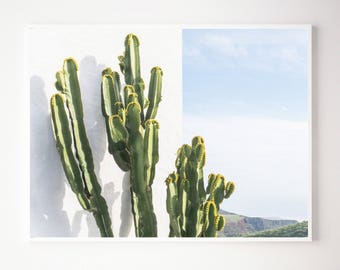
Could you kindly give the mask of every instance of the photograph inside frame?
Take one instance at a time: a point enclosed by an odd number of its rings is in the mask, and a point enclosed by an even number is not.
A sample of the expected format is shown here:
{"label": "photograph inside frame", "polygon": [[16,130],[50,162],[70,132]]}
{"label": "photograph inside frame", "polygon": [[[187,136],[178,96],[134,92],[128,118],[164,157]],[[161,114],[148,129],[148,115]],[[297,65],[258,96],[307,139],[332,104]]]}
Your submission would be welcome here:
{"label": "photograph inside frame", "polygon": [[247,239],[256,241],[261,238],[309,240],[311,236],[310,122],[311,76],[310,71],[311,29],[307,26],[255,27],[211,26],[207,27],[161,26],[157,27],[107,26],[31,26],[27,31],[27,62],[30,90],[30,235],[32,239],[57,237],[64,238],[112,237],[117,238],[186,238]]}

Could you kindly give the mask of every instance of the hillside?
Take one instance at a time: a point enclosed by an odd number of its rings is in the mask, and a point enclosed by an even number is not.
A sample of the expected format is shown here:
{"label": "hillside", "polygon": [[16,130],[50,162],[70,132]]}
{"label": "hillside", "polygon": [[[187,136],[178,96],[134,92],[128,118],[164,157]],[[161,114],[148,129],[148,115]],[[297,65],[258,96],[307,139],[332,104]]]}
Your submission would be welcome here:
{"label": "hillside", "polygon": [[224,216],[226,220],[226,225],[223,230],[219,233],[218,237],[245,237],[251,234],[255,234],[259,232],[271,230],[299,223],[295,220],[269,219],[257,217],[249,217],[232,213],[220,209],[220,213]]}
{"label": "hillside", "polygon": [[251,234],[245,235],[245,237],[307,237],[308,235],[308,224],[307,220],[302,222],[291,225],[289,225],[279,228],[270,230],[266,230],[264,231]]}

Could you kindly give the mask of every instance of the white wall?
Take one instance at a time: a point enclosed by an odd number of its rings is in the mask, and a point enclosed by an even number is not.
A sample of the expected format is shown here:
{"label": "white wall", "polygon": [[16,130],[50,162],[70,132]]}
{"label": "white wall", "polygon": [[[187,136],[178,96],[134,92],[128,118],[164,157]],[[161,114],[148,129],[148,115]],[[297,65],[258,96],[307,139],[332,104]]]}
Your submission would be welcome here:
{"label": "white wall", "polygon": [[160,124],[159,137],[160,159],[158,163],[153,188],[153,202],[157,219],[158,237],[167,237],[169,228],[166,206],[165,178],[174,170],[175,153],[181,142],[182,117],[181,70],[181,30],[175,28],[167,29],[147,27],[108,27],[95,26],[69,27],[49,26],[44,27],[34,26],[28,28],[26,33],[27,67],[26,71],[30,96],[30,233],[32,237],[99,237],[99,230],[92,215],[82,209],[66,181],[53,137],[49,109],[49,99],[55,91],[55,72],[61,68],[64,58],[72,55],[79,63],[79,76],[84,114],[84,120],[93,155],[95,171],[102,188],[102,193],[107,202],[112,219],[114,235],[123,237],[134,236],[134,229],[130,205],[129,176],[120,170],[107,150],[107,139],[104,120],[101,111],[101,72],[106,66],[118,71],[118,56],[123,53],[125,36],[131,32],[136,34],[140,39],[141,70],[146,86],[145,93],[147,97],[150,75],[150,71],[153,66],[160,66],[163,70],[163,81],[162,101],[157,114],[157,119]]}
{"label": "white wall", "polygon": [[[340,168],[339,164],[340,158],[340,96],[339,92],[340,78],[340,15],[340,1],[333,0],[288,0],[282,1],[270,0],[200,1],[196,0],[150,1],[82,1],[45,1],[21,1],[1,2],[0,17],[1,48],[0,53],[1,90],[2,160],[1,202],[0,207],[2,218],[0,234],[1,252],[0,269],[87,269],[152,268],[170,269],[177,267],[212,269],[218,267],[234,269],[273,269],[277,270],[298,269],[317,270],[321,269],[334,270],[340,269],[339,251],[340,233],[339,227],[340,219]],[[22,75],[24,69],[23,30],[26,23],[233,23],[310,23],[314,26],[313,33],[313,96],[313,137],[313,231],[314,241],[310,243],[235,243],[231,242],[225,243],[93,243],[89,242],[59,243],[28,243],[24,239],[27,216],[27,205],[26,190],[28,178],[28,163],[29,158],[27,149],[28,117],[25,113],[28,95],[24,90]]]}

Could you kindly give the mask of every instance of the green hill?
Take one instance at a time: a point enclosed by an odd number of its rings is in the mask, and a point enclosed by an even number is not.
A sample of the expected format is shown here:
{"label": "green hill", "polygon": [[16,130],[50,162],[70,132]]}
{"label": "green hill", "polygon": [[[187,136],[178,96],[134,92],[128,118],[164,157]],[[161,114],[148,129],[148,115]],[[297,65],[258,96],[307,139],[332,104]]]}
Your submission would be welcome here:
{"label": "green hill", "polygon": [[268,230],[251,234],[245,235],[245,237],[307,237],[308,235],[308,224],[307,220],[299,223],[291,225],[284,226],[280,228]]}
{"label": "green hill", "polygon": [[[250,217],[233,213],[228,212],[223,210],[219,210],[220,214],[224,216],[226,220],[226,224],[223,231],[219,232],[218,237],[249,237],[250,235],[254,235],[260,232],[266,232],[277,229],[285,227],[289,225],[300,224],[295,220],[273,219],[255,217]],[[285,237],[298,237],[294,236],[294,232],[297,236],[299,234],[290,230],[285,233]],[[273,235],[276,234],[284,234],[284,232],[272,232],[269,237],[280,237],[280,235]],[[264,236],[258,236],[261,237],[266,237]],[[293,235],[288,235],[290,233]]]}

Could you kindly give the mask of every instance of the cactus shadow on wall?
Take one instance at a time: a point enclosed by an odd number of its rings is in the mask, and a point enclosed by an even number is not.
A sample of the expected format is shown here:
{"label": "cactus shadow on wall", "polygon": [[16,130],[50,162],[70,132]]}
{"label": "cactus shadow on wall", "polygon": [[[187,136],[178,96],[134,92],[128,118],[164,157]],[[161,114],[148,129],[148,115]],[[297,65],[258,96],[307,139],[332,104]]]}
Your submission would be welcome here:
{"label": "cactus shadow on wall", "polygon": [[[71,227],[66,210],[62,210],[65,193],[65,182],[68,186],[55,145],[52,129],[49,109],[49,99],[46,95],[44,82],[39,76],[32,76],[30,82],[30,204],[31,237],[77,237],[82,230],[82,217],[86,218],[88,237],[100,237],[99,231],[93,216],[79,208],[73,216]],[[112,218],[112,209],[114,202],[119,196],[119,192],[115,192],[114,179],[100,179],[100,165],[107,150],[107,146],[104,119],[101,113],[101,71],[106,67],[97,63],[96,58],[92,56],[86,56],[80,61],[79,70],[79,78],[84,109],[84,120],[88,137],[93,153],[95,172],[100,183],[103,187],[102,193],[108,204],[109,212]],[[121,222],[119,236],[128,236],[132,226],[132,220],[129,189],[129,177],[124,174],[122,200],[125,205],[121,210]]]}
{"label": "cactus shadow on wall", "polygon": [[106,67],[97,63],[95,56],[86,56],[79,62],[79,79],[84,112],[84,121],[88,138],[91,146],[96,176],[99,178],[100,164],[104,157],[107,148],[105,128],[105,124],[101,112],[101,71]]}
{"label": "cactus shadow on wall", "polygon": [[[84,119],[88,137],[90,142],[93,153],[95,172],[100,183],[102,182],[99,174],[101,161],[102,161],[107,150],[107,138],[104,119],[101,110],[101,73],[105,66],[101,64],[98,64],[96,58],[93,56],[86,56],[80,61],[79,70],[79,79],[82,92],[82,98],[84,109]],[[131,200],[130,195],[130,184],[129,173],[125,173],[122,184],[121,204],[121,208],[119,234],[120,237],[125,237],[129,236],[132,226]],[[115,201],[119,196],[119,192],[115,192],[114,183],[116,179],[104,179],[110,182],[103,186],[103,195],[106,199],[113,224],[117,221],[112,218],[112,208]],[[88,237],[100,237],[94,218],[85,211],[80,211],[86,218],[88,226]],[[81,224],[81,215],[77,214],[74,218],[73,224]],[[77,234],[75,229],[73,233]]]}
{"label": "cactus shadow on wall", "polygon": [[[72,227],[71,235],[76,238],[79,234],[81,229],[82,219],[84,216],[86,221],[88,229],[88,236],[91,237],[100,237],[100,232],[99,234],[98,228],[92,214],[87,211],[83,210],[78,210],[75,214],[72,221]],[[109,209],[109,213],[113,212],[112,211],[112,207],[114,202],[118,197],[120,192],[114,192],[114,184],[111,182],[104,185],[102,194],[106,199],[107,204]],[[112,219],[113,223],[116,221]]]}
{"label": "cactus shadow on wall", "polygon": [[45,92],[45,82],[38,76],[32,76],[30,79],[30,233],[31,237],[68,237],[71,235],[68,217],[66,212],[62,210],[63,206],[63,199],[65,195],[65,178],[58,154],[55,148],[55,144],[52,131],[51,122],[48,107],[49,102]]}

